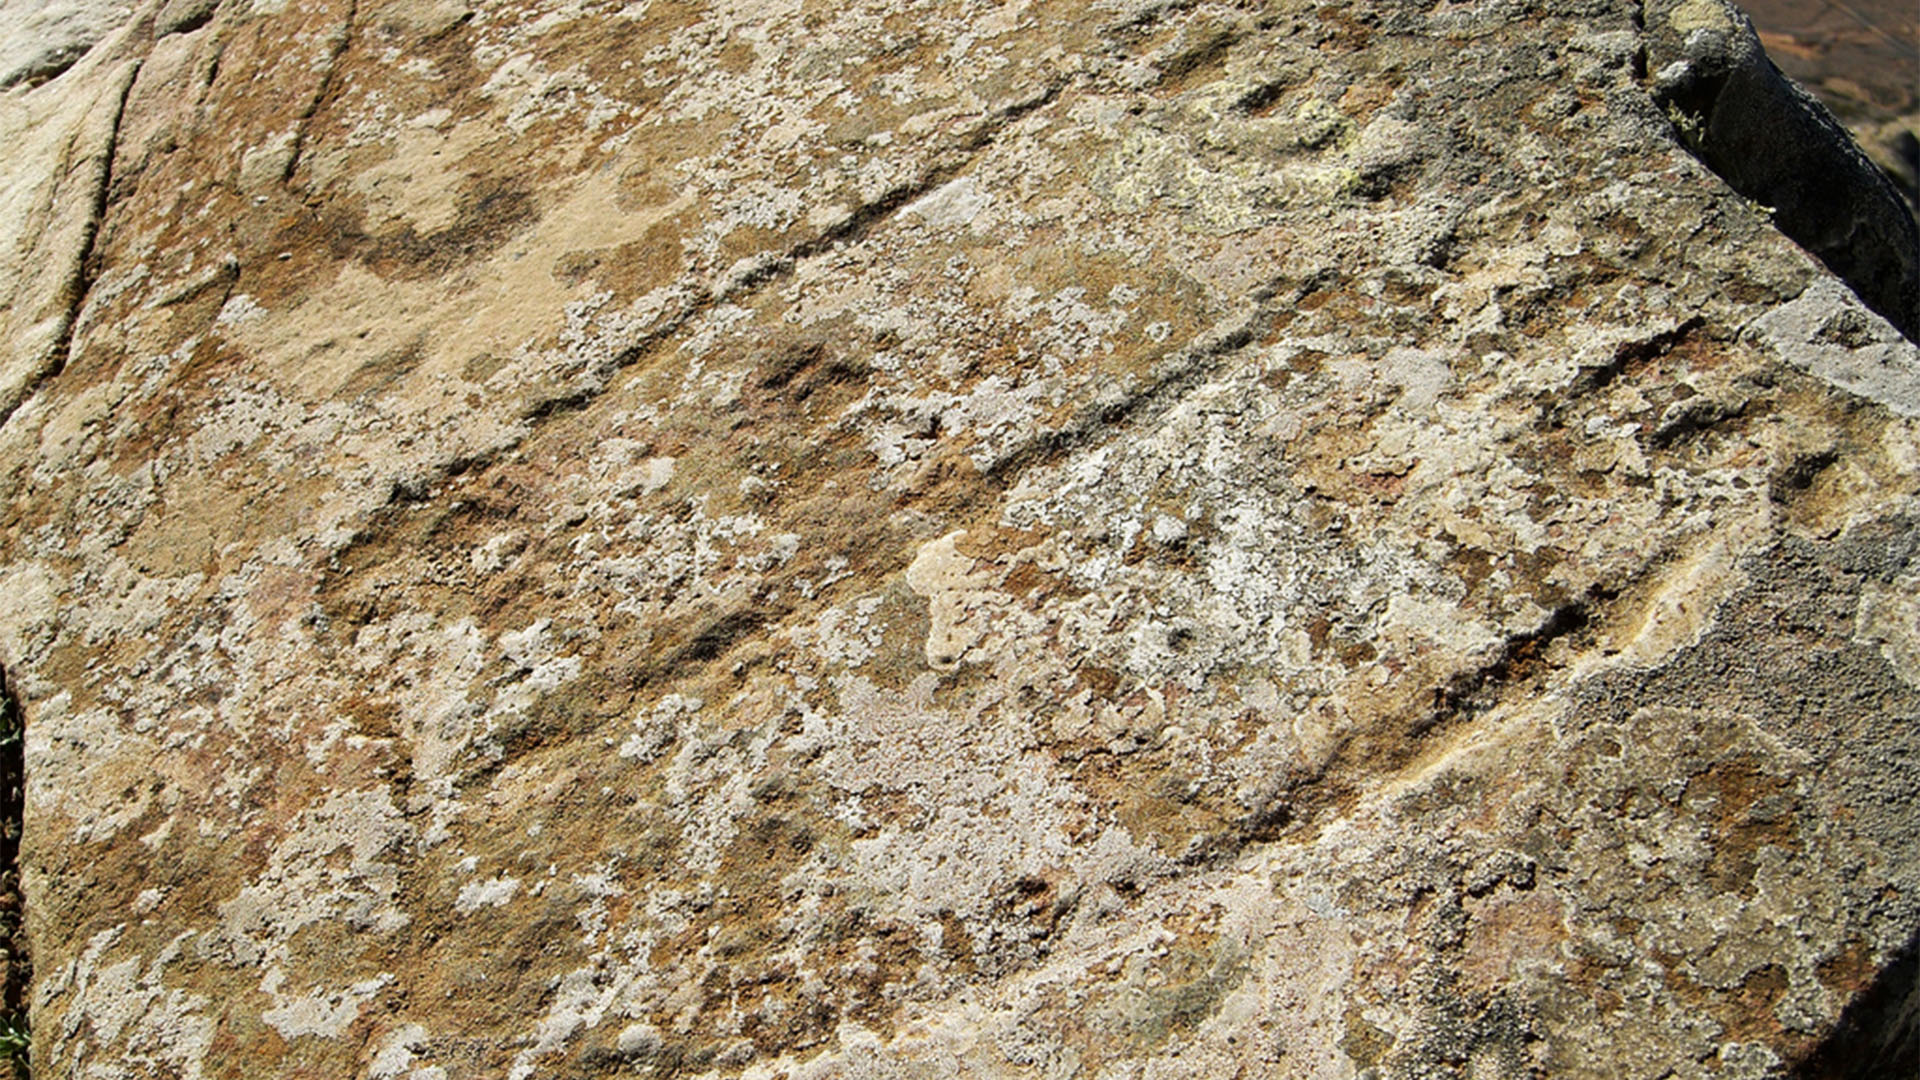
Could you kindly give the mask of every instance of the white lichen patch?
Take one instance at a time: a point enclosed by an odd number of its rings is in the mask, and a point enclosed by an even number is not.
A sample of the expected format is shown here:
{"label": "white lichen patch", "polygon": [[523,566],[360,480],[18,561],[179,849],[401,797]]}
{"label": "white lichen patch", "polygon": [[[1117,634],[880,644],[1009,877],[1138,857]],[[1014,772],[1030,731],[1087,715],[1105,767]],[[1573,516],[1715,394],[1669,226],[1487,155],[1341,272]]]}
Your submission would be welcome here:
{"label": "white lichen patch", "polygon": [[202,947],[206,953],[234,966],[282,966],[289,960],[289,941],[301,930],[320,921],[339,921],[361,933],[385,934],[403,928],[412,918],[395,904],[400,884],[398,866],[384,858],[414,835],[385,789],[339,793],[290,822],[285,840],[276,848],[265,870],[219,906],[219,924]]}
{"label": "white lichen patch", "polygon": [[40,980],[36,998],[43,1006],[60,1000],[65,1006],[61,1028],[53,1033],[79,1061],[97,1048],[104,1051],[100,1065],[84,1075],[115,1079],[140,1075],[136,1070],[165,1070],[184,1077],[202,1077],[217,1027],[207,998],[167,984],[166,968],[181,958],[193,935],[179,935],[151,958],[134,955],[108,964],[103,961],[122,935],[119,929],[107,929],[92,936],[81,955],[51,977]]}
{"label": "white lichen patch", "polygon": [[652,707],[636,716],[634,722],[635,731],[619,746],[619,756],[646,763],[658,757],[679,738],[687,719],[700,710],[705,703],[700,699],[671,692]]}
{"label": "white lichen patch", "polygon": [[915,592],[928,598],[930,627],[924,648],[928,664],[936,670],[952,670],[983,633],[981,627],[968,623],[970,610],[997,595],[987,575],[973,571],[973,560],[958,553],[956,543],[965,536],[965,531],[957,531],[922,546],[906,572],[906,582]]}
{"label": "white lichen patch", "polygon": [[1856,639],[1873,644],[1910,685],[1920,686],[1920,575],[1906,574],[1887,584],[1870,586],[1863,592],[1856,618]]}
{"label": "white lichen patch", "polygon": [[279,968],[271,968],[260,987],[277,1003],[261,1013],[261,1019],[287,1039],[301,1037],[338,1038],[359,1018],[362,1008],[391,980],[391,976],[383,975],[334,991],[315,990],[303,995],[286,994],[280,989],[285,975]]}
{"label": "white lichen patch", "polygon": [[454,902],[454,910],[461,915],[471,914],[483,908],[503,906],[510,902],[520,889],[520,880],[509,877],[496,877],[485,880],[467,883],[462,886]]}
{"label": "white lichen patch", "polygon": [[262,318],[268,313],[250,296],[243,293],[234,295],[222,307],[215,320],[217,325],[230,326],[242,325]]}

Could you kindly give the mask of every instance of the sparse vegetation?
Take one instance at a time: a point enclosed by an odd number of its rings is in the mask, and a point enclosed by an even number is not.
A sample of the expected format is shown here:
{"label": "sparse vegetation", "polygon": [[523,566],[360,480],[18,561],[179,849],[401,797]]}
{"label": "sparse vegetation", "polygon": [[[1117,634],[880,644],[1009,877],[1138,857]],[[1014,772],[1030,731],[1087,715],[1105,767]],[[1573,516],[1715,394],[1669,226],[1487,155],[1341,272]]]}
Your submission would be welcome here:
{"label": "sparse vegetation", "polygon": [[16,1016],[0,1020],[0,1056],[4,1056],[15,1080],[26,1080],[30,1075],[29,1059],[30,1039],[24,1016]]}
{"label": "sparse vegetation", "polygon": [[25,948],[24,901],[18,864],[24,805],[24,721],[7,685],[4,671],[0,671],[0,1056],[14,1080],[30,1077],[30,1036],[27,1011],[31,964]]}

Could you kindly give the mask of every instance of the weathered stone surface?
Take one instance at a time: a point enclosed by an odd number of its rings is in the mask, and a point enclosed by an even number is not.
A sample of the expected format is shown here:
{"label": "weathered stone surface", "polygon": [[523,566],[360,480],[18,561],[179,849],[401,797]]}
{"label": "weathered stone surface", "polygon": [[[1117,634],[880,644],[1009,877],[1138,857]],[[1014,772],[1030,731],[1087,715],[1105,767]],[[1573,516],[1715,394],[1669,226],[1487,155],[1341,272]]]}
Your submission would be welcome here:
{"label": "weathered stone surface", "polygon": [[1772,1076],[1897,1062],[1919,910],[1920,352],[1687,150],[1649,60],[1674,12],[1627,3],[681,3],[227,2],[190,18],[153,4],[59,78],[2,99],[39,148],[4,163],[6,190],[47,211],[12,224],[8,336],[55,319],[46,348],[6,369],[17,406],[0,426],[0,662],[26,721],[28,895],[36,1068],[82,1077]]}
{"label": "weathered stone surface", "polygon": [[74,313],[85,290],[85,262],[99,222],[121,105],[138,65],[103,54],[97,62],[84,65],[56,89],[0,96],[0,138],[9,149],[9,167],[0,185],[0,250],[7,254],[0,266],[0,333],[4,333],[5,352],[0,354],[0,419],[4,419],[33,387],[65,361]]}
{"label": "weathered stone surface", "polygon": [[22,83],[39,83],[58,75],[131,18],[132,6],[104,0],[0,0],[0,25],[6,28],[0,39],[0,91]]}

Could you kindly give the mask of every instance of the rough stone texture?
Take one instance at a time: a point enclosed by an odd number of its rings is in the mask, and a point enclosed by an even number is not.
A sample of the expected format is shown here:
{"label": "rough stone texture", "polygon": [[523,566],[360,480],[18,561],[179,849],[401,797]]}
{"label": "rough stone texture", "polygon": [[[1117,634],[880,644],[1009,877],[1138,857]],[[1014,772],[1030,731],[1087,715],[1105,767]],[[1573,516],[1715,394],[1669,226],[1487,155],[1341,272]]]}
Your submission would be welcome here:
{"label": "rough stone texture", "polygon": [[27,723],[25,840],[36,1069],[76,1077],[1639,1077],[1862,1076],[1901,1060],[1920,906],[1920,353],[1690,153],[1659,100],[1648,50],[1719,6],[1612,3],[716,2],[228,0],[194,17],[151,5],[64,75],[0,99],[34,144],[0,165],[32,219],[7,220],[11,413],[0,427],[0,662]]}
{"label": "rough stone texture", "polygon": [[24,395],[65,361],[75,311],[85,291],[85,263],[99,223],[120,110],[138,65],[104,55],[46,93],[13,93],[0,98],[0,144],[8,148],[7,170],[0,182],[0,284],[0,422],[13,411]]}
{"label": "rough stone texture", "polygon": [[4,37],[0,37],[0,91],[19,84],[37,84],[58,75],[131,18],[134,10],[129,5],[105,0],[0,0],[0,26],[5,26]]}

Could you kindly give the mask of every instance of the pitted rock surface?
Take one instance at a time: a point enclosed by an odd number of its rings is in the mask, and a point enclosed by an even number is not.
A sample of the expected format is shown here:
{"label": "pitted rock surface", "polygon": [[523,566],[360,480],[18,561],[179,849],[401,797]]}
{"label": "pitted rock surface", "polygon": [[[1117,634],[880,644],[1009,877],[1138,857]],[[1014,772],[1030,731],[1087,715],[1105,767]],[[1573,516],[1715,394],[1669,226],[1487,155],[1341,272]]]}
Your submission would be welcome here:
{"label": "pitted rock surface", "polygon": [[1920,351],[1693,155],[1648,56],[1729,10],[1716,3],[1174,2],[695,0],[175,0],[145,6],[61,73],[0,96],[8,260],[0,275],[0,665],[26,724],[26,887],[36,1070],[102,1080],[142,1077],[1761,1077],[1873,1067],[1908,1052],[1873,1004],[1908,992],[1919,909]]}

